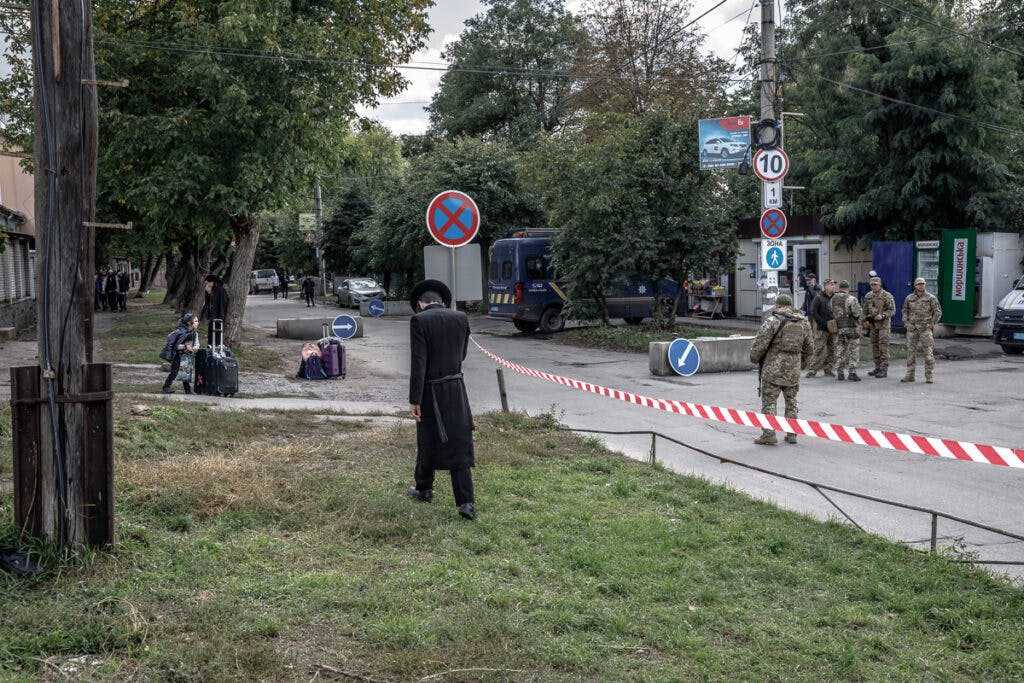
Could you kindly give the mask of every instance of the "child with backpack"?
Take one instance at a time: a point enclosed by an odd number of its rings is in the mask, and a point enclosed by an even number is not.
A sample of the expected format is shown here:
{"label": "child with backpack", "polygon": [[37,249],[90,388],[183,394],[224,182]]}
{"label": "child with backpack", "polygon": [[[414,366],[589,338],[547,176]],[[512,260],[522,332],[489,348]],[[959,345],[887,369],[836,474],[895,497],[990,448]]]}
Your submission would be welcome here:
{"label": "child with backpack", "polygon": [[175,393],[171,387],[175,380],[182,382],[185,394],[193,394],[191,386],[194,378],[195,364],[195,353],[199,346],[199,339],[197,331],[199,324],[199,317],[192,313],[186,313],[179,321],[177,326],[167,337],[163,348],[160,353],[160,358],[171,363],[171,369],[165,380],[161,391],[165,394]]}

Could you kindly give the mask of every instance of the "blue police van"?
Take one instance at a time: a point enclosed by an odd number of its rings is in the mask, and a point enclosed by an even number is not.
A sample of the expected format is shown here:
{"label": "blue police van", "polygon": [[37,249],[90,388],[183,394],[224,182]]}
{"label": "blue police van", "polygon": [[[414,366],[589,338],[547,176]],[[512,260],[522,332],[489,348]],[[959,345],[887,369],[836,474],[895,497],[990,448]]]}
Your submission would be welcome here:
{"label": "blue police van", "polygon": [[[488,273],[488,317],[511,321],[519,331],[552,333],[563,329],[565,322],[564,308],[567,298],[564,281],[556,278],[550,256],[550,236],[555,232],[550,229],[525,229],[511,232],[505,238],[497,240],[492,247]],[[624,283],[605,296],[610,318],[622,318],[629,324],[638,324],[645,318],[652,317],[656,303],[652,283],[627,276]],[[675,298],[678,284],[668,279],[661,281],[659,294],[663,301]]]}

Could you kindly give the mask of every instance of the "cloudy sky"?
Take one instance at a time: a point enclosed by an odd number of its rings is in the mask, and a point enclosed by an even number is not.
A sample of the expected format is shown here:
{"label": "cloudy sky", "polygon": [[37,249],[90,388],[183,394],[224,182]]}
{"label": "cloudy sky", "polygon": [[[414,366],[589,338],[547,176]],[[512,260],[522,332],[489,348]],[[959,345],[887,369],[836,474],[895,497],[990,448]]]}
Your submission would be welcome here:
{"label": "cloudy sky", "polygon": [[[384,101],[374,110],[361,109],[359,113],[381,122],[395,134],[416,134],[425,132],[428,122],[425,107],[438,87],[443,72],[406,69],[402,71],[411,85],[400,95]],[[705,49],[727,60],[731,59],[740,42],[743,28],[748,17],[752,23],[760,20],[760,7],[756,0],[727,0],[721,6],[714,9],[697,24],[706,36]],[[465,20],[484,11],[483,5],[477,0],[435,0],[435,6],[430,10],[429,21],[433,31],[429,38],[427,47],[410,59],[413,64],[429,63],[435,65],[441,62],[441,54],[445,46],[459,37]],[[699,16],[717,4],[721,0],[692,0],[691,17]],[[583,0],[566,0],[567,10],[577,13],[583,4]]]}

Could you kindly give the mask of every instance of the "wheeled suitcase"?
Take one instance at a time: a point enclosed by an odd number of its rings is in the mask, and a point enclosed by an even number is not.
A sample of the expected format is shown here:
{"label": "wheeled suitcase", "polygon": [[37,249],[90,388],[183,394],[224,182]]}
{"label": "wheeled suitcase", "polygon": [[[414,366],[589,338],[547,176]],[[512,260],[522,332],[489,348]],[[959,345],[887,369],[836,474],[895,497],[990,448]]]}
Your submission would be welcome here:
{"label": "wheeled suitcase", "polygon": [[238,392],[239,386],[238,376],[239,370],[238,360],[232,356],[231,351],[223,344],[223,320],[213,320],[213,343],[206,349],[200,349],[196,356],[196,370],[197,374],[196,391],[200,393],[223,396],[233,396]]}
{"label": "wheeled suitcase", "polygon": [[321,352],[323,368],[329,378],[339,377],[344,379],[346,374],[346,349],[341,340],[329,334],[329,324],[323,323],[323,337],[316,343]]}

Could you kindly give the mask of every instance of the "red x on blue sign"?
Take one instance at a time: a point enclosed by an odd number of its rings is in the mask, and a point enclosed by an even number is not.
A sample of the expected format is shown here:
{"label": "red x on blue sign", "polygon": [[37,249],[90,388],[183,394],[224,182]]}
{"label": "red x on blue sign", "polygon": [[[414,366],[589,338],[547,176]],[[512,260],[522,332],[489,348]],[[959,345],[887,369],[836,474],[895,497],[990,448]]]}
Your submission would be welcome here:
{"label": "red x on blue sign", "polygon": [[480,224],[480,215],[476,204],[467,194],[457,191],[446,191],[435,196],[428,206],[426,217],[427,227],[432,237],[443,246],[452,247],[460,247],[470,242],[477,234]]}
{"label": "red x on blue sign", "polygon": [[772,239],[780,238],[785,232],[787,227],[787,217],[780,209],[774,208],[766,209],[761,215],[760,222],[760,229],[763,236]]}

